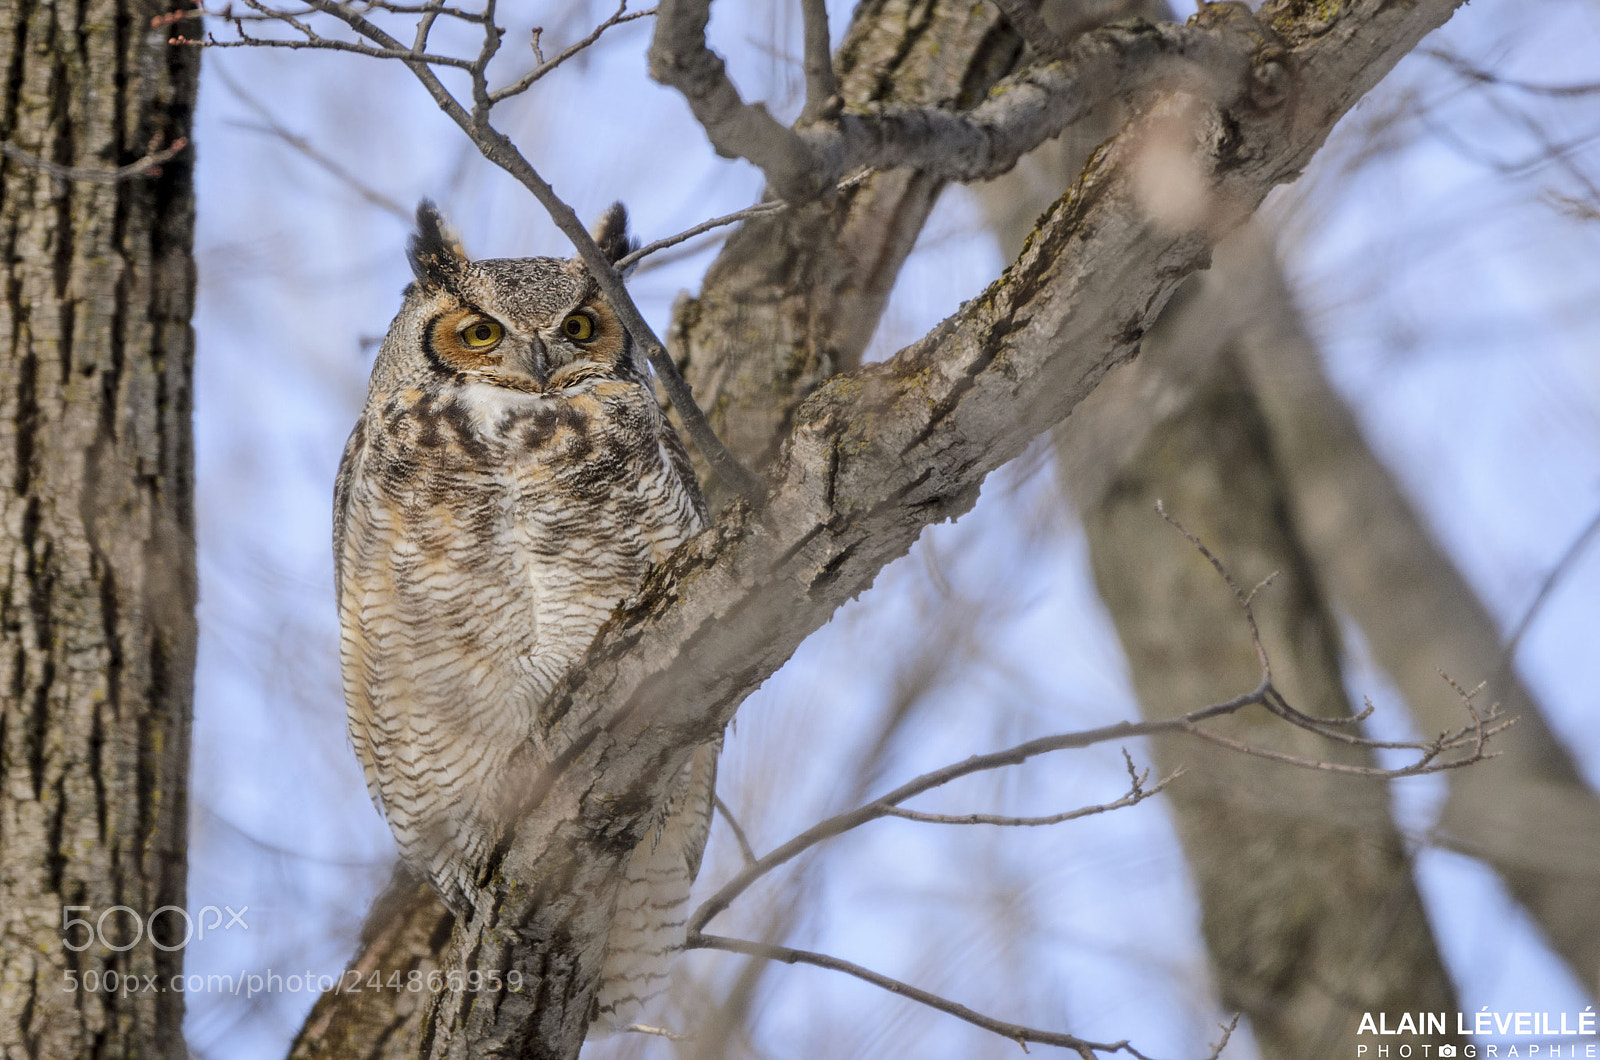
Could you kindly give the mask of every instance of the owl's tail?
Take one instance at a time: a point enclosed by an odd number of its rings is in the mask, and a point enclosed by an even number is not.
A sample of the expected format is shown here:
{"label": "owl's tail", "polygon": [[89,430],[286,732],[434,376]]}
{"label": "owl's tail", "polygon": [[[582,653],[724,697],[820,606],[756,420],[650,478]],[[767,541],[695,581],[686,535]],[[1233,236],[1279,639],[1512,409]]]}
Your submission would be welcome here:
{"label": "owl's tail", "polygon": [[697,749],[684,767],[670,797],[660,827],[651,830],[630,855],[618,893],[590,1034],[594,1037],[625,1029],[637,1022],[647,1003],[666,991],[670,957],[684,946],[690,889],[700,865],[712,818],[717,757],[723,744],[720,738]]}

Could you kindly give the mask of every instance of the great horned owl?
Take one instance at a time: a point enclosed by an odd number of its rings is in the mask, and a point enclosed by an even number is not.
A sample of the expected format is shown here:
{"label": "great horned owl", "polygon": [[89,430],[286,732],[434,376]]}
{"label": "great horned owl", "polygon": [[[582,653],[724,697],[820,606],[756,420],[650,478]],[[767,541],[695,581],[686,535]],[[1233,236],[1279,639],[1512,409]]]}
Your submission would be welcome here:
{"label": "great horned owl", "polygon": [[[346,445],[336,484],[334,543],[343,679],[351,737],[371,795],[386,818],[406,861],[429,876],[447,903],[460,914],[482,901],[487,861],[505,832],[513,759],[520,776],[558,754],[539,708],[619,604],[636,591],[648,569],[705,525],[704,502],[680,441],[655,400],[642,359],[582,261],[546,258],[470,261],[426,200],[408,249],[415,278],[376,358],[365,408]],[[668,955],[683,944],[685,905],[709,829],[717,746],[700,747],[678,778],[661,818],[630,857],[618,893],[595,1012],[601,1026],[624,1026],[664,983]],[[614,262],[629,248],[620,204],[602,220],[596,239]]]}

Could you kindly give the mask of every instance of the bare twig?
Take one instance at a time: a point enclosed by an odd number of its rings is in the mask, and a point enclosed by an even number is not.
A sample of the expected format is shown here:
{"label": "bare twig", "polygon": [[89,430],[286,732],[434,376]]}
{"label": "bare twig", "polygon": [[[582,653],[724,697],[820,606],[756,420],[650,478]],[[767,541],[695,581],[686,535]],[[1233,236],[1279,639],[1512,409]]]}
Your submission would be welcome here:
{"label": "bare twig", "polygon": [[652,77],[680,91],[719,154],[747,159],[763,170],[774,193],[789,201],[807,201],[822,194],[844,174],[862,166],[881,168],[906,165],[945,179],[963,181],[993,177],[1011,168],[1019,157],[1108,101],[1157,84],[1179,85],[1225,102],[1246,94],[1258,107],[1269,108],[1286,98],[1287,72],[1260,48],[1253,22],[1224,25],[1214,19],[1195,25],[1137,23],[1107,26],[1082,35],[1067,47],[1062,58],[1001,80],[983,101],[968,111],[894,104],[868,105],[789,129],[770,116],[762,104],[746,104],[705,39],[710,0],[662,0],[649,56]]}
{"label": "bare twig", "polygon": [[816,952],[692,931],[686,943],[687,949],[715,949],[792,964],[801,963],[844,973],[999,1035],[1024,1047],[1030,1043],[1056,1046],[1072,1050],[1090,1060],[1097,1054],[1124,1053],[1139,1060],[1150,1060],[1126,1041],[1098,1042],[1059,1032],[1047,1031],[995,1019],[948,999],[845,960]]}
{"label": "bare twig", "polygon": [[643,1024],[634,1023],[622,1028],[627,1032],[650,1036],[661,1037],[674,1042],[686,1042],[691,1040],[690,1038],[666,1028]]}
{"label": "bare twig", "polygon": [[1233,594],[1244,618],[1262,671],[1263,685],[1270,685],[1272,680],[1270,661],[1261,639],[1259,629],[1252,606],[1255,595],[1269,584],[1278,575],[1276,571],[1266,576],[1247,595],[1242,589],[1218,557],[1197,537],[1166,511],[1162,502],[1158,500],[1155,505],[1155,510],[1160,517],[1179,532],[1207,561]]}
{"label": "bare twig", "polygon": [[617,270],[625,272],[642,259],[657,252],[679,244],[691,238],[717,228],[737,223],[750,218],[776,212],[786,208],[788,203],[775,201],[759,203],[732,213],[703,222],[681,232],[645,245],[621,258],[616,264]]}
{"label": "bare twig", "polygon": [[714,809],[720,813],[730,828],[740,849],[741,855],[746,865],[753,865],[757,860],[752,847],[742,826],[720,795],[714,795]]}
{"label": "bare twig", "polygon": [[[761,202],[726,215],[708,220],[676,234],[645,245],[623,257],[615,265],[618,270],[625,273],[642,259],[680,244],[694,237],[717,228],[735,224],[751,218],[778,212],[788,208],[791,204],[781,200]],[[840,181],[836,186],[836,190],[842,192],[863,181],[870,175],[871,170],[862,170]]]}
{"label": "bare twig", "polygon": [[1502,77],[1490,71],[1477,66],[1458,54],[1438,48],[1424,48],[1421,53],[1448,66],[1455,72],[1469,81],[1503,87],[1530,94],[1559,98],[1572,98],[1600,94],[1600,83],[1547,84],[1526,82]]}
{"label": "bare twig", "polygon": [[545,61],[539,48],[541,30],[534,30],[533,48],[538,66],[512,84],[488,93],[491,104],[497,103],[527,91],[532,85],[581,52],[596,43],[606,31],[617,25],[654,15],[657,11],[654,7],[634,12],[626,12],[627,0],[621,0],[615,13],[596,26],[588,35],[564,49],[551,59]]}
{"label": "bare twig", "polygon": [[800,117],[802,123],[833,116],[839,105],[837,84],[832,64],[830,35],[825,0],[801,0],[804,24],[804,70],[806,86],[806,101]]}
{"label": "bare twig", "polygon": [[1128,792],[1116,800],[1047,816],[1025,817],[979,814],[956,815],[931,813],[895,806],[886,808],[885,816],[927,823],[962,825],[979,824],[1013,827],[1046,826],[1100,814],[1135,805],[1158,794],[1184,772],[1180,768],[1147,789],[1148,771],[1141,772],[1137,770],[1129,753],[1124,748],[1123,753],[1130,780]]}
{"label": "bare twig", "polygon": [[1228,1024],[1218,1026],[1222,1033],[1219,1039],[1213,1046],[1205,1060],[1218,1060],[1231,1038],[1232,1033],[1236,1030],[1240,1017],[1240,1013],[1235,1013]]}
{"label": "bare twig", "polygon": [[137,161],[112,169],[95,169],[62,165],[35,156],[8,142],[0,142],[0,154],[26,167],[40,171],[58,180],[103,184],[114,184],[141,177],[159,175],[159,166],[173,158],[187,147],[189,140],[180,137],[167,147],[158,151],[154,150]]}

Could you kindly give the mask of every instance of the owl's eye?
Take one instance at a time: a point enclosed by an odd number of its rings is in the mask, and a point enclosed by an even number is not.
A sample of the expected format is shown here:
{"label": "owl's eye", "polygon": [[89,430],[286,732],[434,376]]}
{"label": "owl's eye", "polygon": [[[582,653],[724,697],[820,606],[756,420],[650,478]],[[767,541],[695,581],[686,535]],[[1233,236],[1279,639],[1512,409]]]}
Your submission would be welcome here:
{"label": "owl's eye", "polygon": [[497,323],[490,320],[480,319],[467,324],[459,333],[463,345],[473,350],[486,350],[498,344],[503,336],[503,328]]}
{"label": "owl's eye", "polygon": [[594,336],[595,330],[595,322],[593,317],[586,312],[579,311],[571,314],[566,317],[562,325],[562,331],[567,338],[580,342],[586,342]]}

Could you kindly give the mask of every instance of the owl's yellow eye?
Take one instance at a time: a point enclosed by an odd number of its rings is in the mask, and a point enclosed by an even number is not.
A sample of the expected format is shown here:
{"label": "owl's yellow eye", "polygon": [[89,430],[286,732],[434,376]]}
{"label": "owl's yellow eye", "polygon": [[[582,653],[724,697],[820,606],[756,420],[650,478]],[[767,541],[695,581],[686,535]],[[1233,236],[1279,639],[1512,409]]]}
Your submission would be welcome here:
{"label": "owl's yellow eye", "polygon": [[459,333],[463,345],[474,350],[485,350],[494,346],[500,342],[503,336],[503,327],[494,321],[480,319],[467,324]]}
{"label": "owl's yellow eye", "polygon": [[562,330],[566,337],[575,341],[582,342],[588,341],[593,337],[595,330],[594,318],[586,312],[576,312],[566,317],[562,326]]}

